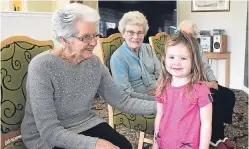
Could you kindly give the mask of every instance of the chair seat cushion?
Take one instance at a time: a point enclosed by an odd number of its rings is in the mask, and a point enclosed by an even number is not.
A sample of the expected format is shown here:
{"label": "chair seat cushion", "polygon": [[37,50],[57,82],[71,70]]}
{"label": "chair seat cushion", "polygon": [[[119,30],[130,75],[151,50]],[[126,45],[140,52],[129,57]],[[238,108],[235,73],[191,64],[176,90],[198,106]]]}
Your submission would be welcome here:
{"label": "chair seat cushion", "polygon": [[118,110],[115,109],[114,112],[114,125],[121,125],[127,128],[132,129],[133,129],[144,132],[148,134],[153,134],[154,132],[154,127],[155,115],[141,115],[127,114],[123,113]]}
{"label": "chair seat cushion", "polygon": [[4,149],[26,149],[26,147],[25,147],[23,142],[22,139],[18,139],[14,141],[5,146]]}

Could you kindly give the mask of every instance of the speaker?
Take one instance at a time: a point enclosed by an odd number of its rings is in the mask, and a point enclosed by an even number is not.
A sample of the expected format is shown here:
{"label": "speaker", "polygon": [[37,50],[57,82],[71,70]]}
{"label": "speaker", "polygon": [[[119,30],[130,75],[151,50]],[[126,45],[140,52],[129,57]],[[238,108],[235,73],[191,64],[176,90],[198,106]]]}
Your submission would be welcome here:
{"label": "speaker", "polygon": [[213,52],[227,52],[227,35],[213,35]]}

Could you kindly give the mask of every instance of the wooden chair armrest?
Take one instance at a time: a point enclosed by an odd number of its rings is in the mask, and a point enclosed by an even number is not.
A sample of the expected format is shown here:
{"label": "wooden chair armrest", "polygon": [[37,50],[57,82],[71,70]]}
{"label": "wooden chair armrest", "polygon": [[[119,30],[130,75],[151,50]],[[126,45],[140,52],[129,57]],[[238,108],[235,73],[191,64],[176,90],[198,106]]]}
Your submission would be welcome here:
{"label": "wooden chair armrest", "polygon": [[1,134],[1,148],[3,149],[5,145],[5,142],[11,139],[21,135],[20,129],[17,129],[19,130],[9,132],[5,134]]}

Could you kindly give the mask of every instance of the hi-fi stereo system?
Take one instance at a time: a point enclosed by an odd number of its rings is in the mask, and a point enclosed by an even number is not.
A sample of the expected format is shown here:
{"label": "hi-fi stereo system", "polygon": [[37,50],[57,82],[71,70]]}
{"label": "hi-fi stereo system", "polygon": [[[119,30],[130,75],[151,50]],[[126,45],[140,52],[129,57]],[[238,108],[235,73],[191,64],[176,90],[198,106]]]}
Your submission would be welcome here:
{"label": "hi-fi stereo system", "polygon": [[224,34],[224,30],[220,29],[214,29],[213,32],[213,36],[211,36],[210,31],[200,31],[200,36],[198,37],[198,41],[200,45],[203,50],[203,51],[208,52],[227,52],[227,35]]}

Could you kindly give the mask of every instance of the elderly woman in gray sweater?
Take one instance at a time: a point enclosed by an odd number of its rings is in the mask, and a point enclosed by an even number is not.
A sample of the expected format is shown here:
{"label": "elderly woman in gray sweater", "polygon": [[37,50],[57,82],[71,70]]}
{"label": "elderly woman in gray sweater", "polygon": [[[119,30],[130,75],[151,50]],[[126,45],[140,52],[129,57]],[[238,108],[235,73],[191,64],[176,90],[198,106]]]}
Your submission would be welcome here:
{"label": "elderly woman in gray sweater", "polygon": [[101,62],[97,56],[93,55],[93,50],[96,45],[99,35],[96,28],[99,17],[97,11],[85,5],[73,3],[69,4],[65,7],[56,11],[52,19],[54,32],[56,37],[64,46],[63,48],[58,48],[44,52],[35,57],[29,64],[27,82],[27,99],[24,119],[21,125],[21,133],[25,146],[29,149],[56,149],[60,148],[75,149],[132,149],[131,145],[126,138],[118,133],[107,124],[105,120],[91,111],[91,107],[94,101],[95,94],[98,93],[111,105],[115,108],[127,113],[140,114],[152,114],[156,113],[156,105],[155,101],[147,101],[143,100],[146,96],[141,96],[142,99],[132,98],[115,85],[106,67]]}

